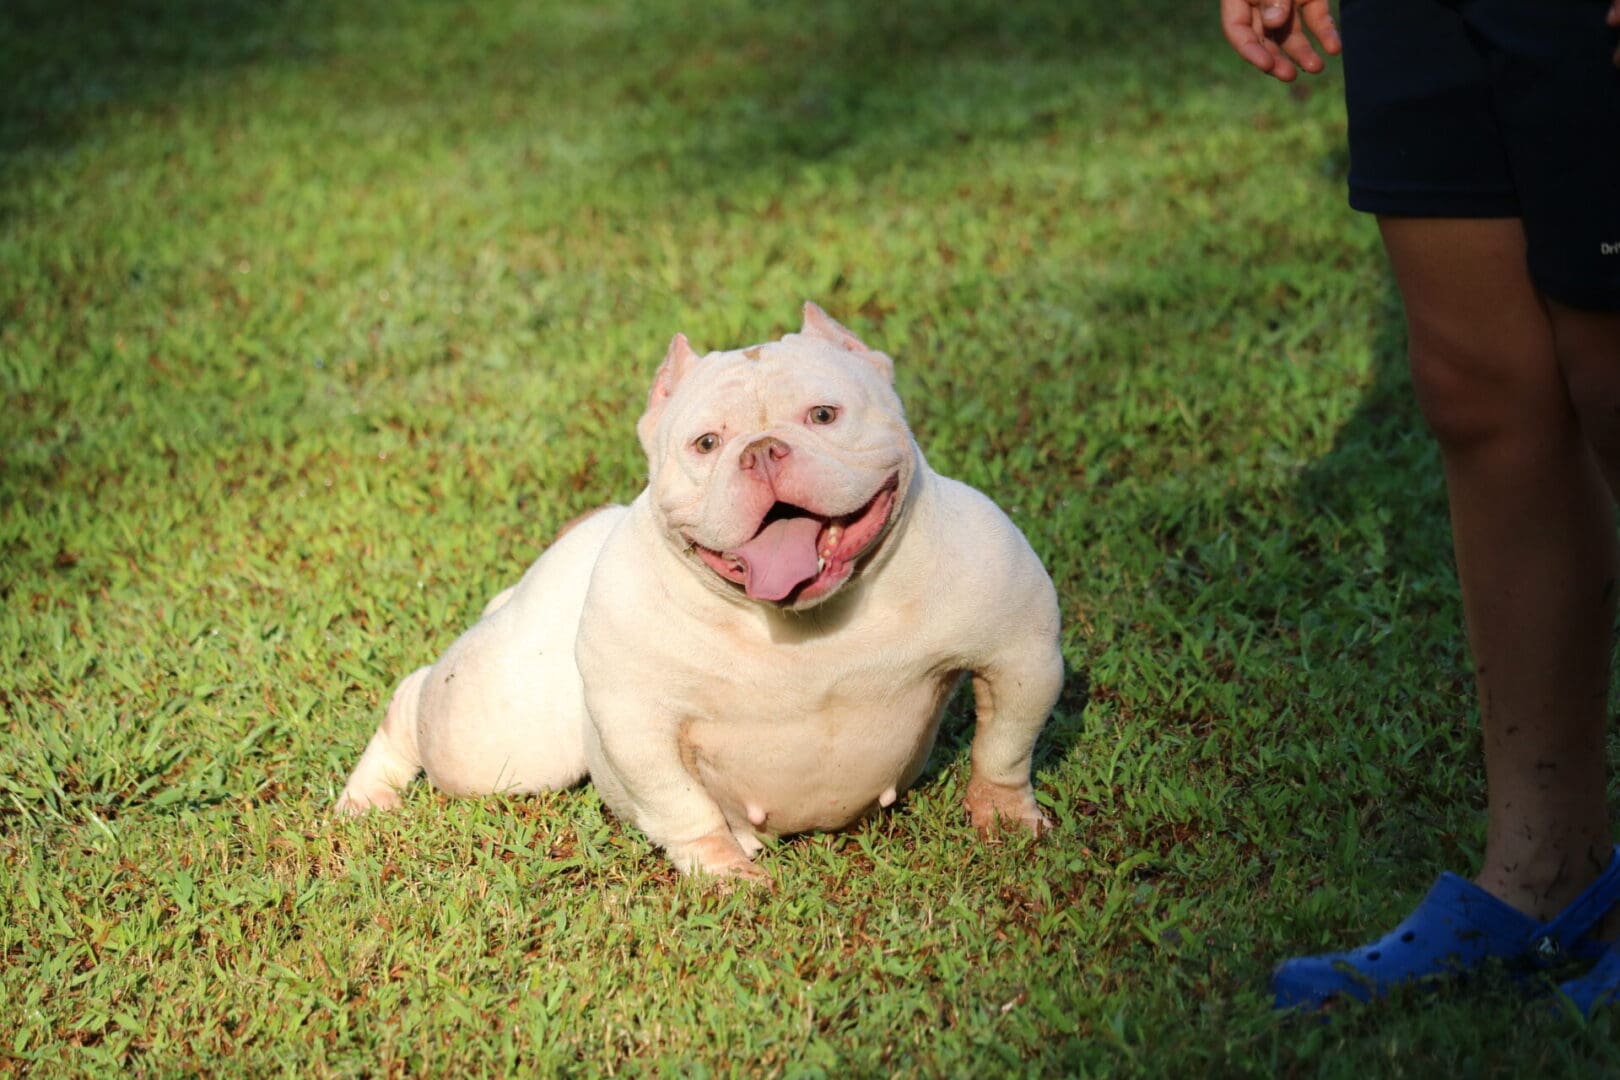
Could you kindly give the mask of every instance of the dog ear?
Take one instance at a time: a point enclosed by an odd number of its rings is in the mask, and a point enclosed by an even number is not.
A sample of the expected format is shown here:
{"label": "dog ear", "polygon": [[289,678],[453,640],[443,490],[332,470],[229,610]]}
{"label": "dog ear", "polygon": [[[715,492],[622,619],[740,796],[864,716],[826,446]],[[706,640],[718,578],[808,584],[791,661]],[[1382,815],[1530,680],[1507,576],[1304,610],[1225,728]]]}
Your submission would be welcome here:
{"label": "dog ear", "polygon": [[840,348],[862,355],[884,379],[892,384],[894,377],[892,359],[885,354],[866,345],[854,333],[834,319],[813,301],[806,301],[803,306],[803,324],[800,334],[828,342]]}
{"label": "dog ear", "polygon": [[637,425],[637,434],[650,460],[653,452],[653,436],[665,406],[679,383],[700,358],[683,333],[676,333],[671,341],[649,392],[645,410]]}

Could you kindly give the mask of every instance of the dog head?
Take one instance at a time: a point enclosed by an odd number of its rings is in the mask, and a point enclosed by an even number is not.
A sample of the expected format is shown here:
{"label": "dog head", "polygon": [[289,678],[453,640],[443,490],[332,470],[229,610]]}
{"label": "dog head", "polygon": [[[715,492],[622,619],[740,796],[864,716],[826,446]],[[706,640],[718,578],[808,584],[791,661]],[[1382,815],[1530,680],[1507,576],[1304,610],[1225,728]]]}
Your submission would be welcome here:
{"label": "dog head", "polygon": [[838,591],[881,545],[900,518],[919,456],[894,389],[892,362],[809,302],[800,333],[744,349],[700,355],[677,333],[656,376],[637,430],[649,461],[651,502],[661,526],[697,572],[721,591],[789,609],[808,609]]}

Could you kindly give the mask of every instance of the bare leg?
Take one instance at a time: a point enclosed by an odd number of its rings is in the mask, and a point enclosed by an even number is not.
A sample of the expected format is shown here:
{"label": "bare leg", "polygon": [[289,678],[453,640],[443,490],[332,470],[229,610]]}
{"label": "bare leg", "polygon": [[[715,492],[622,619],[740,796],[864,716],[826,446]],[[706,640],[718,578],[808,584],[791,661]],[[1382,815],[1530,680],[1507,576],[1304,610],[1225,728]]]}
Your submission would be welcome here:
{"label": "bare leg", "polygon": [[1481,710],[1488,786],[1488,832],[1479,885],[1527,914],[1544,919],[1560,910],[1607,865],[1612,842],[1605,800],[1604,734],[1617,555],[1610,497],[1566,386],[1554,318],[1528,279],[1521,225],[1513,219],[1451,220],[1385,218],[1379,222],[1407,310],[1412,369],[1421,407],[1441,446],[1449,496],[1454,545]]}
{"label": "bare leg", "polygon": [[1620,313],[1605,313],[1577,310],[1555,302],[1549,302],[1557,351],[1585,435],[1616,498],[1620,500]]}

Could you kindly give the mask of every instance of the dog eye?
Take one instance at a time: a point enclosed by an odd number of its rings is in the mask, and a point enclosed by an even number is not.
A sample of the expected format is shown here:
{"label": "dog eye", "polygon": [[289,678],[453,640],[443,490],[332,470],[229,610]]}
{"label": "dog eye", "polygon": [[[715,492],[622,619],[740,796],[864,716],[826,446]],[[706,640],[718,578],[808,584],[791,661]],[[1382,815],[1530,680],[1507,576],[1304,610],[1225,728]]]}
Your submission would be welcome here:
{"label": "dog eye", "polygon": [[713,432],[703,434],[693,441],[692,446],[701,454],[708,454],[718,447],[721,438]]}
{"label": "dog eye", "polygon": [[819,425],[825,425],[833,423],[837,418],[839,411],[837,407],[828,405],[818,405],[810,410],[807,417],[809,423]]}

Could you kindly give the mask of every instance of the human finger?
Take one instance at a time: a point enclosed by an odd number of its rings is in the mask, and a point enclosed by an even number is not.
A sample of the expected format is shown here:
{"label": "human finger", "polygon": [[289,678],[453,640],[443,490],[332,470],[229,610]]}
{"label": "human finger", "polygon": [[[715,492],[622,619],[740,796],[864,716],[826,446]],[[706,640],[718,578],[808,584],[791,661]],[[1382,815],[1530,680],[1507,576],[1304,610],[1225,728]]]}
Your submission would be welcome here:
{"label": "human finger", "polygon": [[1272,28],[1264,26],[1264,10],[1255,14],[1256,31],[1261,37],[1263,44],[1271,55],[1273,64],[1271,74],[1280,81],[1291,84],[1299,75],[1299,69],[1282,44],[1293,30],[1294,13],[1290,8],[1289,15],[1289,22],[1280,28]]}
{"label": "human finger", "polygon": [[1296,0],[1249,0],[1259,9],[1262,25],[1269,30],[1274,31],[1289,24],[1295,12]]}
{"label": "human finger", "polygon": [[1263,72],[1272,73],[1275,66],[1274,51],[1268,48],[1260,11],[1251,0],[1221,0],[1220,11],[1223,33],[1230,46],[1247,62]]}
{"label": "human finger", "polygon": [[[1306,26],[1324,51],[1331,55],[1338,55],[1342,50],[1342,40],[1331,13],[1331,7],[1328,0],[1306,0],[1299,7],[1300,14]],[[1614,0],[1614,11],[1620,11],[1620,0]]]}
{"label": "human finger", "polygon": [[[1299,75],[1299,68],[1283,47],[1276,34],[1264,32],[1263,28],[1257,27],[1257,32],[1261,32],[1261,40],[1271,59],[1272,65],[1269,74],[1280,81],[1291,84]],[[1255,22],[1260,23],[1260,17],[1257,13]]]}
{"label": "human finger", "polygon": [[[1254,40],[1264,52],[1263,63],[1257,51],[1251,50],[1252,62],[1263,71],[1282,82],[1288,83],[1297,79],[1298,69],[1295,63],[1281,47],[1280,42],[1286,36],[1293,19],[1292,6],[1283,6],[1285,21],[1281,27],[1269,27],[1266,22],[1268,15],[1277,9],[1265,6],[1265,0],[1244,0],[1248,10],[1246,23],[1235,20],[1230,25],[1242,40]],[[1285,0],[1285,5],[1291,4],[1291,0]]]}
{"label": "human finger", "polygon": [[1325,63],[1315,50],[1306,35],[1297,16],[1278,41],[1275,33],[1273,39],[1284,54],[1297,64],[1300,69],[1313,74],[1321,72],[1325,68]]}

